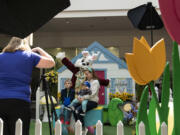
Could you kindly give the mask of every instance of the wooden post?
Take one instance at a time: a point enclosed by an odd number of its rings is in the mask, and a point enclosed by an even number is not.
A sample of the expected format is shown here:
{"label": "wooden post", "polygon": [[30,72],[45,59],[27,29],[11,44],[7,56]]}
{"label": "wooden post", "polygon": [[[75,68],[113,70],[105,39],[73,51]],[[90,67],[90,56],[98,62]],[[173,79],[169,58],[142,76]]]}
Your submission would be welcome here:
{"label": "wooden post", "polygon": [[36,120],[35,129],[35,135],[42,135],[42,122],[38,119]]}
{"label": "wooden post", "polygon": [[124,135],[124,127],[122,121],[119,121],[117,125],[117,135]]}
{"label": "wooden post", "polygon": [[96,135],[103,135],[103,126],[100,120],[99,119],[96,125]]}
{"label": "wooden post", "polygon": [[16,135],[22,135],[22,123],[21,119],[18,119],[16,123],[15,134]]}

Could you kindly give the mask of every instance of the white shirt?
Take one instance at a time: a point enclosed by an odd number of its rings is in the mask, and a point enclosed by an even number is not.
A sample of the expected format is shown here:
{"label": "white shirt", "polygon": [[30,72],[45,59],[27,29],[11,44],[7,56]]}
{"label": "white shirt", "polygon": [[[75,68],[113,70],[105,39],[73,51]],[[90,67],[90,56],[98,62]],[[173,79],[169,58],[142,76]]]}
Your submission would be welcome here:
{"label": "white shirt", "polygon": [[99,97],[98,97],[100,85],[98,80],[92,80],[94,79],[90,80],[90,85],[91,85],[90,89],[92,92],[92,94],[90,95],[86,95],[85,94],[84,99],[87,100],[93,101],[98,103],[99,99]]}

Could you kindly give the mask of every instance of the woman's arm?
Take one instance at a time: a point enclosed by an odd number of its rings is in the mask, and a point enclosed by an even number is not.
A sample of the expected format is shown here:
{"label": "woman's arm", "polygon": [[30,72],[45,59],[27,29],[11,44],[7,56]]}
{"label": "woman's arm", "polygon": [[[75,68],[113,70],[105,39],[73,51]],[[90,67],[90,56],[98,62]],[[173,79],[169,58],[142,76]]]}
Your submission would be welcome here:
{"label": "woman's arm", "polygon": [[39,47],[35,47],[37,48],[33,48],[32,51],[32,52],[39,53],[41,57],[40,61],[39,62],[36,66],[38,68],[51,68],[55,66],[55,63],[53,58],[51,57],[53,56],[51,56],[41,48]]}
{"label": "woman's arm", "polygon": [[96,96],[98,96],[98,92],[99,92],[100,85],[98,80],[94,80],[94,81],[91,85],[90,89],[92,93],[90,94],[92,95],[86,95],[85,94],[84,99],[88,99],[87,100],[92,98]]}

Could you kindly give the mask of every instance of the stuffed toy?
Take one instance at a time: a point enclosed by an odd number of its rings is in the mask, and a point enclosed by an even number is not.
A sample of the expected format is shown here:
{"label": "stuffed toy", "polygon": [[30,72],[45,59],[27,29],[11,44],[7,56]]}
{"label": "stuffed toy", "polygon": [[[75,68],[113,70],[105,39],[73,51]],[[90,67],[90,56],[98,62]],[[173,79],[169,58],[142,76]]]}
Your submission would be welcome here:
{"label": "stuffed toy", "polygon": [[[90,55],[88,51],[82,51],[82,53],[83,57],[79,59],[75,62],[75,64],[72,63],[69,59],[65,57],[65,52],[62,52],[58,53],[56,57],[61,59],[62,62],[73,74],[71,79],[72,83],[72,88],[74,88],[77,93],[79,89],[80,91],[80,85],[85,79],[84,72],[83,74],[83,69],[90,67],[92,67],[93,61],[95,61],[97,58],[97,54],[93,53],[95,54]],[[108,79],[104,79],[98,78],[99,82],[101,86],[108,86],[109,82],[109,80]]]}

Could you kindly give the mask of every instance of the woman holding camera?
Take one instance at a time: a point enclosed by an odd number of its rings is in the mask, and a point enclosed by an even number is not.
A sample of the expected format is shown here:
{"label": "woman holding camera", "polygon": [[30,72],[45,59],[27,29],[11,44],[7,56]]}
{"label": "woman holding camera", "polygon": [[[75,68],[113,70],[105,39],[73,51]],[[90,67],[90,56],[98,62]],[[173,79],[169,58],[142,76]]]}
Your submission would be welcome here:
{"label": "woman holding camera", "polygon": [[38,47],[31,50],[25,39],[21,39],[16,37],[13,37],[8,44],[3,50],[0,54],[0,118],[3,120],[4,124],[4,129],[3,134],[6,135],[14,135],[15,133],[15,125],[16,121],[20,118],[22,120],[23,124],[23,135],[29,135],[30,117],[30,100],[31,90],[30,86],[32,71],[34,67],[41,68],[52,68],[55,64],[55,63],[52,57],[46,52],[42,49]]}

